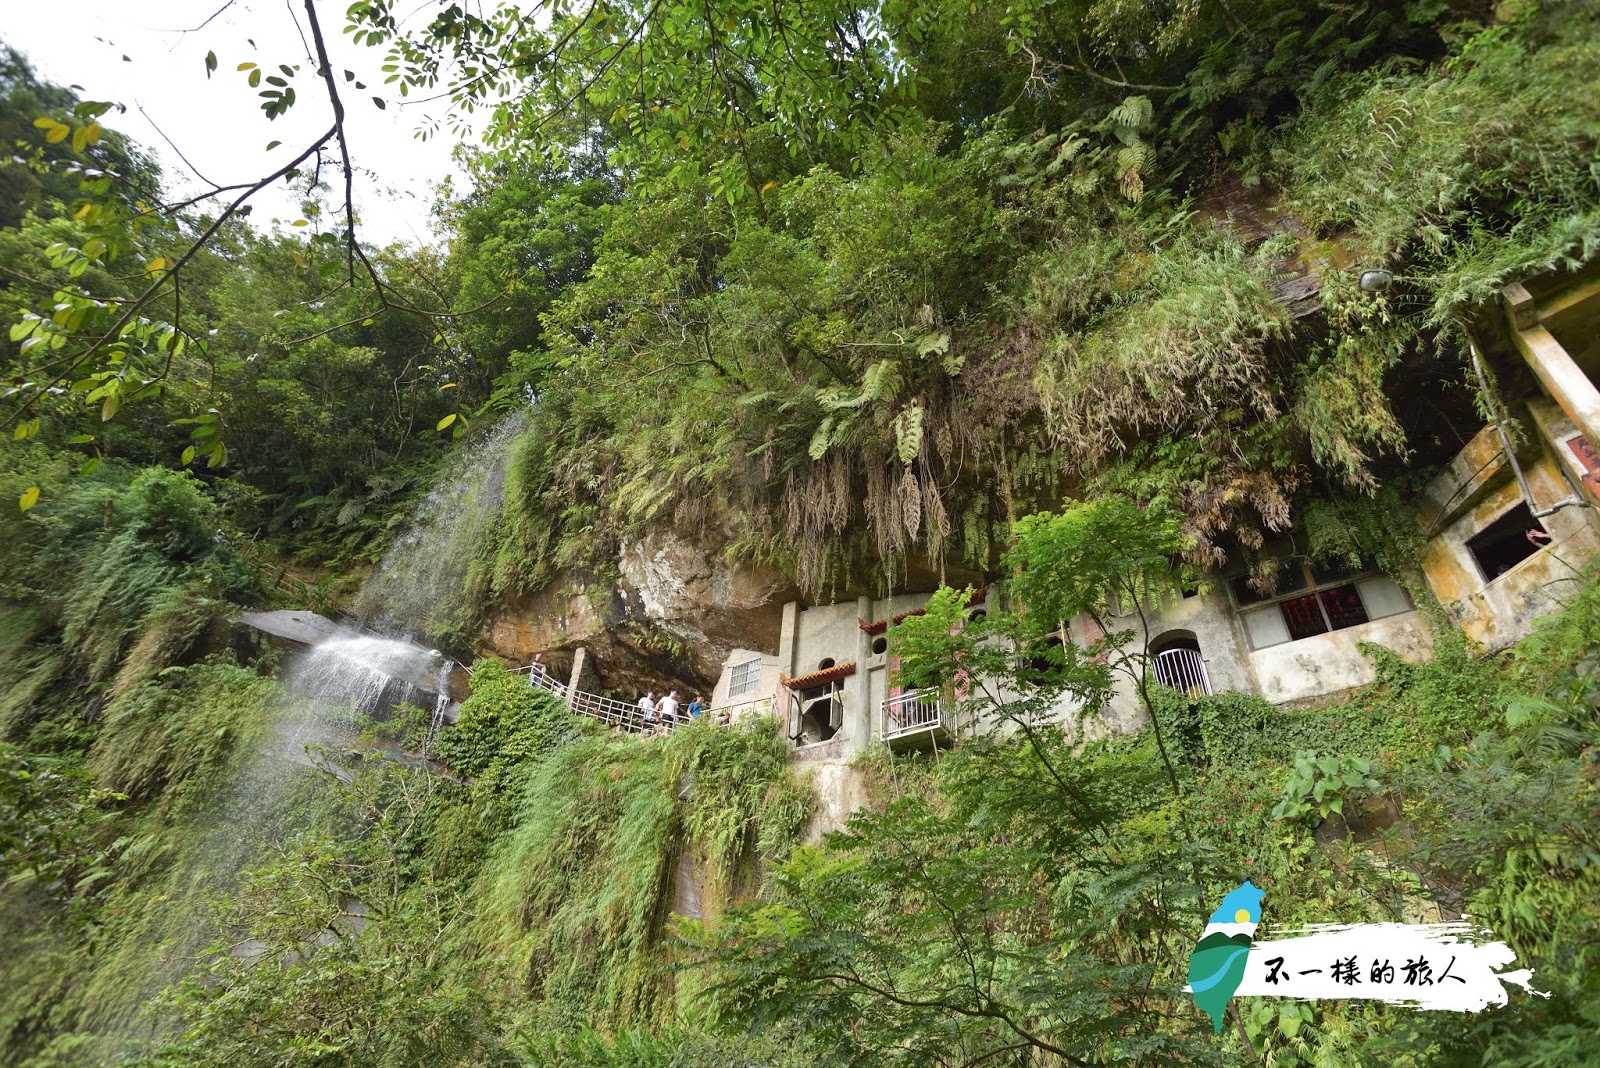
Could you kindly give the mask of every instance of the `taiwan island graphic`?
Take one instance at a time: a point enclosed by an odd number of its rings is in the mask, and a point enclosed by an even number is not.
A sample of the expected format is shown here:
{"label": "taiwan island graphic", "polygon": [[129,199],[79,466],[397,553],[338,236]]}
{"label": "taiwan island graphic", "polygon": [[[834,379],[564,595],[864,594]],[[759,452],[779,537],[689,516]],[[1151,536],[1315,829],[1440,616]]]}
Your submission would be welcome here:
{"label": "taiwan island graphic", "polygon": [[1188,974],[1190,990],[1198,1006],[1210,1016],[1218,1033],[1222,1030],[1225,1011],[1229,1001],[1242,982],[1255,931],[1260,921],[1263,891],[1247,881],[1227,894],[1208,922],[1204,935],[1191,954]]}

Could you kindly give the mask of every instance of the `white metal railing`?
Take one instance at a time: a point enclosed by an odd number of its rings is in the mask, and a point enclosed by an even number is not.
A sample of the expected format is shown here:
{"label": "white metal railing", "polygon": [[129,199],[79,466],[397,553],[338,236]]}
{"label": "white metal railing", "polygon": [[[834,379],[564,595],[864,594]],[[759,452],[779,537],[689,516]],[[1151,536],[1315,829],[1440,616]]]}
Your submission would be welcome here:
{"label": "white metal railing", "polygon": [[771,696],[763,696],[709,708],[702,714],[702,718],[710,716],[720,725],[726,725],[737,719],[759,714],[771,715],[775,714],[775,698]]}
{"label": "white metal railing", "polygon": [[1203,658],[1196,649],[1178,648],[1157,653],[1153,661],[1153,671],[1158,681],[1192,697],[1209,695],[1213,692]]}
{"label": "white metal railing", "polygon": [[883,738],[887,740],[924,731],[930,731],[949,726],[944,719],[941,701],[937,690],[931,688],[903,692],[882,701],[883,719]]}
{"label": "white metal railing", "polygon": [[[528,674],[530,685],[550,692],[561,699],[574,713],[595,719],[613,728],[636,733],[666,732],[691,720],[682,704],[675,722],[668,724],[657,721],[646,723],[643,709],[636,704],[569,688],[567,684],[558,681],[540,664],[532,664],[522,668],[512,669],[513,673]],[[767,696],[706,708],[699,717],[723,726],[751,714],[773,714],[774,698]]]}

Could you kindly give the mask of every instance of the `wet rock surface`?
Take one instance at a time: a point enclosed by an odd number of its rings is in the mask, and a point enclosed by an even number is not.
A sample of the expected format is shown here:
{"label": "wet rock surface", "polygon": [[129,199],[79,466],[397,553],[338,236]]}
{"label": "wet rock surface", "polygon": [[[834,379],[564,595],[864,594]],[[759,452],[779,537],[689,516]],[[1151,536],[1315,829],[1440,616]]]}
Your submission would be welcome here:
{"label": "wet rock surface", "polygon": [[783,604],[800,596],[794,586],[775,570],[757,565],[729,565],[714,551],[664,531],[622,546],[616,576],[593,581],[577,577],[510,605],[490,619],[480,652],[522,665],[538,655],[559,679],[562,665],[570,669],[572,651],[580,645],[588,650],[588,661],[604,689],[625,694],[674,686],[682,692],[708,692],[733,648],[776,649],[781,628]]}
{"label": "wet rock surface", "polygon": [[306,610],[280,610],[276,611],[248,611],[240,613],[234,620],[239,625],[251,629],[281,648],[291,649],[313,644],[335,636],[343,631],[339,624],[316,613]]}

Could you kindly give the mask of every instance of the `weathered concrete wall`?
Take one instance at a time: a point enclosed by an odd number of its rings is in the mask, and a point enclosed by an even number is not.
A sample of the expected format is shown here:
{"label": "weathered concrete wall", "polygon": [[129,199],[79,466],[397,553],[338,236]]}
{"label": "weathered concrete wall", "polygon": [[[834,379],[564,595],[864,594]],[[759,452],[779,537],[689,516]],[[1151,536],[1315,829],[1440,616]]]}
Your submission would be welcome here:
{"label": "weathered concrete wall", "polygon": [[1359,645],[1365,641],[1385,647],[1408,661],[1421,662],[1432,654],[1432,636],[1420,614],[1414,610],[1345,629],[1293,641],[1248,653],[1254,685],[1248,688],[1275,704],[1330,695],[1373,682],[1376,670],[1374,663],[1360,652]]}
{"label": "weathered concrete wall", "polygon": [[[1420,614],[1413,609],[1342,630],[1253,650],[1221,576],[1214,576],[1210,590],[1188,597],[1170,596],[1161,603],[1146,607],[1151,647],[1160,647],[1165,639],[1182,636],[1198,644],[1213,692],[1253,692],[1276,704],[1327,696],[1374,681],[1376,667],[1357,648],[1364,641],[1390,648],[1404,658],[1415,661],[1431,656],[1432,638]],[[1115,696],[1101,715],[1085,724],[1090,738],[1106,733],[1126,733],[1143,726],[1147,720],[1132,680],[1119,675]],[[1141,619],[1132,613],[1107,621],[1116,630],[1141,631]],[[1073,625],[1074,639],[1081,642],[1090,638],[1081,621]]]}
{"label": "weathered concrete wall", "polygon": [[[715,686],[709,692],[711,706],[715,707],[752,702],[765,698],[775,700],[780,690],[779,673],[779,659],[776,655],[749,649],[735,648],[727,655]],[[736,696],[731,695],[731,677],[734,668],[759,659],[762,664],[757,688],[752,692]],[[773,706],[781,712],[781,706]]]}
{"label": "weathered concrete wall", "polygon": [[[1220,580],[1209,591],[1184,598],[1174,593],[1159,604],[1146,606],[1150,641],[1153,646],[1177,632],[1196,640],[1214,693],[1230,690],[1255,692],[1248,649],[1224,585]],[[1091,738],[1131,732],[1145,725],[1148,720],[1131,679],[1119,674],[1115,695],[1100,715],[1085,722],[1085,734]],[[1133,630],[1136,643],[1144,625],[1135,612],[1107,620],[1112,631]],[[1073,622],[1073,640],[1084,643],[1097,637],[1086,632],[1087,621],[1081,620]]]}
{"label": "weathered concrete wall", "polygon": [[807,762],[805,769],[817,800],[817,806],[804,834],[803,841],[813,844],[821,840],[826,834],[843,827],[851,814],[871,804],[870,775],[866,769],[841,759]]}
{"label": "weathered concrete wall", "polygon": [[[868,637],[858,626],[862,611],[871,611],[871,601],[864,598],[833,605],[799,608],[793,633],[793,645],[787,650],[780,650],[779,659],[795,666],[786,673],[792,677],[819,670],[830,661],[836,665],[855,661],[857,673],[845,679],[839,697],[843,708],[839,732],[829,741],[804,747],[796,752],[838,753],[842,755],[860,751],[872,742],[872,710],[870,702],[870,672],[865,663]],[[788,692],[780,694],[780,712],[787,705]]]}
{"label": "weathered concrete wall", "polygon": [[[1467,481],[1456,464],[1427,487],[1425,498],[1434,506],[1427,518],[1437,531],[1424,547],[1421,563],[1432,589],[1466,634],[1488,651],[1498,651],[1528,635],[1536,618],[1558,610],[1562,597],[1577,588],[1577,572],[1600,546],[1593,512],[1585,508],[1568,508],[1540,520],[1554,540],[1492,581],[1478,568],[1466,542],[1522,501],[1521,492],[1502,457],[1488,456],[1484,472]],[[1550,454],[1540,449],[1523,469],[1536,504],[1542,508],[1574,494],[1574,489]],[[1448,508],[1438,506],[1443,501],[1452,501]]]}
{"label": "weathered concrete wall", "polygon": [[[1175,595],[1146,609],[1151,645],[1179,635],[1197,642],[1214,692],[1237,691],[1261,694],[1274,704],[1321,697],[1372,682],[1376,668],[1357,648],[1362,641],[1382,645],[1413,661],[1431,655],[1431,636],[1420,614],[1412,610],[1335,632],[1252,651],[1224,583],[1219,577],[1205,593],[1187,597]],[[856,658],[859,670],[846,687],[846,728],[830,742],[797,750],[797,756],[812,760],[859,752],[882,737],[882,702],[892,694],[893,651],[872,652],[873,637],[861,631],[857,620],[872,622],[923,606],[929,594],[904,594],[887,601],[866,601],[792,609],[794,624],[786,632],[777,660],[796,664],[793,674],[814,670],[829,657],[839,664]],[[1116,692],[1106,707],[1083,719],[1083,735],[1091,739],[1133,732],[1148,721],[1131,679],[1119,674]],[[1066,699],[1050,713],[1063,724],[1075,724],[1079,720],[1077,703]],[[1077,619],[1069,627],[1073,641],[1084,645],[1096,639],[1093,625]],[[1133,612],[1107,621],[1114,629],[1141,632],[1140,616]]]}

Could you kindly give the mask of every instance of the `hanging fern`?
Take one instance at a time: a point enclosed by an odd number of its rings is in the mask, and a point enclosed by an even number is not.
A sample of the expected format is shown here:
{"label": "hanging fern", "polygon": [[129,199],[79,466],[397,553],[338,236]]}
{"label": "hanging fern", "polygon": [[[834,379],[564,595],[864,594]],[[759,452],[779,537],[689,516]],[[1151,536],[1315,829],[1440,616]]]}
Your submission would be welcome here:
{"label": "hanging fern", "polygon": [[895,417],[894,428],[897,445],[897,454],[901,462],[908,465],[914,461],[921,451],[923,436],[923,408],[918,404],[914,404]]}

